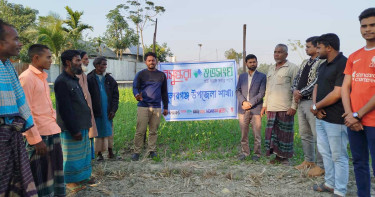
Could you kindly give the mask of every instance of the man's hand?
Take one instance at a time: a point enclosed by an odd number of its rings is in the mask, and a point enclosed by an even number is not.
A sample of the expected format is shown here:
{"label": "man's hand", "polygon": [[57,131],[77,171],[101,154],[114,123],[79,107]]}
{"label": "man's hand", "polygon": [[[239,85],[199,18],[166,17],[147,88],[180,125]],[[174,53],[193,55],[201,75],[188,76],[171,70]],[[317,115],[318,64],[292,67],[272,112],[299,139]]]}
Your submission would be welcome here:
{"label": "man's hand", "polygon": [[141,93],[136,95],[135,97],[137,101],[142,101],[143,100],[142,93],[141,91]]}
{"label": "man's hand", "polygon": [[326,117],[326,113],[324,109],[319,109],[317,112],[316,116],[318,119],[322,119]]}
{"label": "man's hand", "polygon": [[242,108],[243,110],[247,110],[251,108],[253,106],[249,103],[251,102],[245,101],[242,103]]}
{"label": "man's hand", "polygon": [[264,116],[267,110],[267,107],[263,107],[261,110],[261,114],[260,112],[261,117],[263,117],[263,114]]}
{"label": "man's hand", "polygon": [[363,125],[359,122],[354,124],[350,127],[349,128],[354,131],[359,131],[364,130]]}
{"label": "man's hand", "polygon": [[299,102],[302,97],[302,96],[299,90],[294,90],[293,95],[294,98],[296,103],[300,103]]}
{"label": "man's hand", "polygon": [[111,120],[115,117],[115,113],[114,112],[110,112],[108,115],[108,119]]}
{"label": "man's hand", "polygon": [[351,113],[345,113],[341,116],[345,118],[345,125],[348,127],[352,127],[354,124],[359,123],[361,122],[357,119],[353,117],[353,113],[349,112]]}
{"label": "man's hand", "polygon": [[46,154],[47,153],[47,149],[46,144],[42,141],[34,145],[35,150],[37,155],[41,155],[42,156]]}
{"label": "man's hand", "polygon": [[294,116],[296,112],[296,110],[291,108],[290,107],[287,111],[286,115],[290,116]]}
{"label": "man's hand", "polygon": [[163,115],[166,116],[168,115],[168,110],[166,109],[163,110]]}
{"label": "man's hand", "polygon": [[82,141],[82,136],[81,132],[76,133],[78,134],[73,135],[73,139],[77,141]]}
{"label": "man's hand", "polygon": [[314,116],[316,116],[318,111],[319,110],[313,110],[313,105],[311,105],[310,110],[311,114],[312,112]]}

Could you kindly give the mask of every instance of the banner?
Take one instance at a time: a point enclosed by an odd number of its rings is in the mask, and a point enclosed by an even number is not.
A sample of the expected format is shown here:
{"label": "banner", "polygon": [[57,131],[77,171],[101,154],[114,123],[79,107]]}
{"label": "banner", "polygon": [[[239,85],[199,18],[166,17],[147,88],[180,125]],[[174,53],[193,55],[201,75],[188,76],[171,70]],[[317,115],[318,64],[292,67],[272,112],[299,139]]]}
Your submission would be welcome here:
{"label": "banner", "polygon": [[166,121],[178,121],[201,120],[226,119],[237,119],[237,101],[235,92],[237,76],[236,71],[236,65],[235,61],[221,61],[219,62],[178,63],[163,63],[159,64],[159,69],[166,74],[168,86],[169,106],[169,114],[165,117]]}

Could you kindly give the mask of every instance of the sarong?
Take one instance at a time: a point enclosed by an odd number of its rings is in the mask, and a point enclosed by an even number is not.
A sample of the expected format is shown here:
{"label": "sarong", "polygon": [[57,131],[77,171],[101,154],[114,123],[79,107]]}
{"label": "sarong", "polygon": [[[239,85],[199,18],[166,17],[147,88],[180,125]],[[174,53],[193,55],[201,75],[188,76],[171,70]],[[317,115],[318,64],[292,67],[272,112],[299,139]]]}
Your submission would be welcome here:
{"label": "sarong", "polygon": [[34,180],[38,193],[38,197],[44,197],[65,196],[66,194],[64,178],[63,163],[63,157],[61,145],[60,134],[56,134],[48,136],[41,136],[43,141],[47,147],[47,153],[43,156],[37,155],[34,146],[29,145],[26,141],[26,147],[29,154],[30,160],[31,169],[33,174]]}
{"label": "sarong", "polygon": [[1,125],[0,128],[0,197],[8,196],[37,197],[37,191],[34,183],[29,160],[25,147],[24,141],[21,133],[14,131],[14,129],[8,125]]}
{"label": "sarong", "polygon": [[94,138],[90,138],[90,142],[91,152],[91,159],[95,159],[95,149]]}
{"label": "sarong", "polygon": [[61,134],[61,138],[63,153],[63,161],[65,181],[67,183],[76,183],[90,178],[92,170],[91,161],[91,151],[90,142],[87,129],[81,130],[82,136],[82,141],[78,141],[74,140],[69,131],[63,131]]}
{"label": "sarong", "polygon": [[265,132],[266,133],[265,137],[265,141],[266,155],[268,156],[273,153],[280,157],[285,158],[291,158],[293,155],[294,128],[293,130],[294,123],[294,116],[287,116],[285,110],[281,112],[267,112],[267,124]]}

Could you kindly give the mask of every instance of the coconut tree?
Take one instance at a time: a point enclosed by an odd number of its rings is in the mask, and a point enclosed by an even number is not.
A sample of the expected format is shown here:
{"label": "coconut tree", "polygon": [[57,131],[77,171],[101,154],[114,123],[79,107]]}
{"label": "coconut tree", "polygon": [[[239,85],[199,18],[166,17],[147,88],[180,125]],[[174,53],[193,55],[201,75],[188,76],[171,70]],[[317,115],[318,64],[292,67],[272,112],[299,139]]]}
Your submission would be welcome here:
{"label": "coconut tree", "polygon": [[68,6],[65,7],[65,8],[68,14],[66,20],[64,20],[64,24],[68,27],[63,27],[64,31],[68,32],[68,36],[71,41],[74,48],[76,48],[78,43],[78,40],[81,39],[82,35],[82,32],[85,30],[93,30],[93,27],[87,24],[85,24],[80,21],[82,16],[84,12],[82,11],[74,11]]}

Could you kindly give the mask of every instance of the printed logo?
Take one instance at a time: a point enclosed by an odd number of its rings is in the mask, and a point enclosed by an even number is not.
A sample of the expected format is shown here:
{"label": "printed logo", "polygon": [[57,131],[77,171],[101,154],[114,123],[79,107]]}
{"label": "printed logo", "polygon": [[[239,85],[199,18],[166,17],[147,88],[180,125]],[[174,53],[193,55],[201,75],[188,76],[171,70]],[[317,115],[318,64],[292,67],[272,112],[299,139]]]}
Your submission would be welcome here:
{"label": "printed logo", "polygon": [[375,56],[373,56],[373,58],[371,60],[371,65],[370,63],[369,67],[375,67]]}
{"label": "printed logo", "polygon": [[356,59],[358,60],[354,60],[353,63],[354,64],[361,60],[362,59]]}

